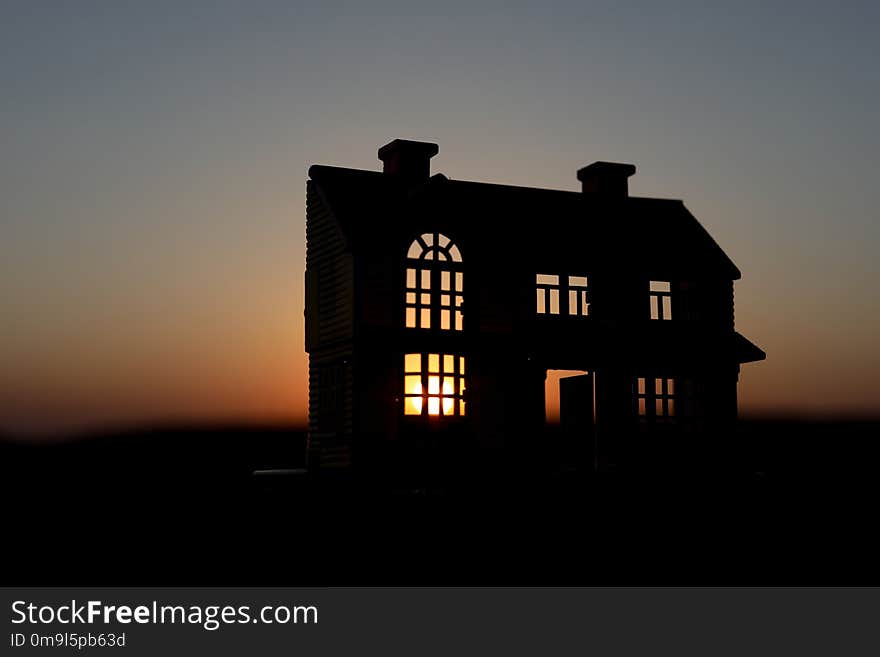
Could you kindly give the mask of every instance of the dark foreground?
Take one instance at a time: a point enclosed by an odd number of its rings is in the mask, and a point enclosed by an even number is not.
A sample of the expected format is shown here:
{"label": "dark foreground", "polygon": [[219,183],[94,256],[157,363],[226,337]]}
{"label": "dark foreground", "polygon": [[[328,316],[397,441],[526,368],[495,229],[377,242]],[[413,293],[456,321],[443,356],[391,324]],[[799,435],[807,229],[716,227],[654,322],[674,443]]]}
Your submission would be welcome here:
{"label": "dark foreground", "polygon": [[646,473],[590,476],[525,469],[502,476],[450,481],[424,486],[368,486],[349,481],[318,480],[299,474],[252,475],[255,469],[300,467],[304,433],[290,428],[175,429],[102,436],[54,446],[0,445],[3,504],[3,585],[373,585],[774,584],[880,584],[876,523],[880,490],[876,472],[880,457],[880,424],[869,422],[827,423],[743,422],[741,467],[733,472]]}

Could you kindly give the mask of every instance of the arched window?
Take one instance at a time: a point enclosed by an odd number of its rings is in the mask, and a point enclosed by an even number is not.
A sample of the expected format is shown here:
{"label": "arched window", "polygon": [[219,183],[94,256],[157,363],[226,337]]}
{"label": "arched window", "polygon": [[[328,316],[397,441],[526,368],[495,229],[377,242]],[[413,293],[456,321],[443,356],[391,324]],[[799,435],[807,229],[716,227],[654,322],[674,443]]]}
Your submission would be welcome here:
{"label": "arched window", "polygon": [[405,296],[405,327],[414,328],[463,331],[463,282],[462,259],[459,249],[448,237],[439,233],[425,233],[416,238],[410,246],[407,254]]}

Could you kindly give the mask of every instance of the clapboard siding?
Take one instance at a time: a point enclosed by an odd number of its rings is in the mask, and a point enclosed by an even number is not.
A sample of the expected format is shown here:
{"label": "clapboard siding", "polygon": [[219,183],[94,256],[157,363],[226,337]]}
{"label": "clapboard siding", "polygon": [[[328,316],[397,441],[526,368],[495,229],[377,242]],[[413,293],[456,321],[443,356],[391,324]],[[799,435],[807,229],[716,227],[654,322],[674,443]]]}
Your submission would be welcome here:
{"label": "clapboard siding", "polygon": [[309,463],[311,468],[346,467],[351,464],[351,442],[353,423],[353,380],[351,364],[353,329],[353,309],[354,281],[352,257],[345,239],[320,190],[313,181],[307,183],[307,199],[306,308],[305,312],[306,348],[309,353]]}

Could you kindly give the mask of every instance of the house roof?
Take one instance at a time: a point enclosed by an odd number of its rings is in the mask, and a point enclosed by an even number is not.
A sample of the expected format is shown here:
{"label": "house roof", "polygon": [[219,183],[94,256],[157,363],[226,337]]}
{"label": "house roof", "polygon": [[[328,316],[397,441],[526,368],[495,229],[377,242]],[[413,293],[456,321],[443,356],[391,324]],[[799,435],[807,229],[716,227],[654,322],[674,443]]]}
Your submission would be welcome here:
{"label": "house roof", "polygon": [[559,254],[636,263],[661,271],[665,268],[704,270],[734,280],[740,278],[740,271],[680,200],[635,197],[605,198],[587,193],[453,180],[438,173],[418,187],[406,187],[392,176],[378,172],[313,164],[309,171],[310,178],[314,180],[354,249],[363,231],[374,234],[377,226],[370,218],[383,217],[389,222],[397,222],[417,211],[420,217],[429,212],[451,224],[479,222],[483,234],[492,235],[497,247],[522,255],[518,250],[527,250],[529,258],[539,261]]}

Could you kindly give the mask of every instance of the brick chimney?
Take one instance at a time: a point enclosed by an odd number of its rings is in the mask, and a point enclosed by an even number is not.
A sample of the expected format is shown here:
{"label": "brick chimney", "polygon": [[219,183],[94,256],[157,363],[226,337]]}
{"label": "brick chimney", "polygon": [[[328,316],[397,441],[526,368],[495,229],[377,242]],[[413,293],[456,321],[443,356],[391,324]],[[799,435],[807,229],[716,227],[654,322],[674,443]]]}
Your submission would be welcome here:
{"label": "brick chimney", "polygon": [[430,176],[430,159],[439,152],[439,146],[434,143],[396,139],[378,149],[378,157],[383,163],[383,173],[398,176],[407,182],[416,183],[427,180]]}
{"label": "brick chimney", "polygon": [[636,166],[629,164],[598,161],[578,170],[577,179],[582,182],[582,192],[610,197],[628,197],[628,178],[636,172]]}

